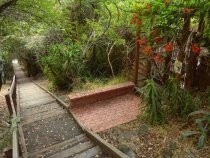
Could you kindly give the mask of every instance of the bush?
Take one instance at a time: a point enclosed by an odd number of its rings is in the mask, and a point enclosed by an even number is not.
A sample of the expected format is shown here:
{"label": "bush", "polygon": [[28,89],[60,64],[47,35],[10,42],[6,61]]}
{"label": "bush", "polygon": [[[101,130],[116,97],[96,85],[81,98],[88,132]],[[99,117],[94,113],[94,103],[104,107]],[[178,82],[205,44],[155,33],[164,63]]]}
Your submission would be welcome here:
{"label": "bush", "polygon": [[195,111],[200,103],[199,102],[198,98],[196,98],[194,99],[192,95],[187,91],[183,89],[180,88],[180,84],[176,78],[170,77],[166,83],[163,87],[164,91],[163,89],[162,101],[165,105],[165,110],[168,117],[185,117],[191,112]]}
{"label": "bush", "polygon": [[153,79],[147,80],[145,86],[142,88],[138,90],[143,96],[143,98],[146,102],[147,106],[146,107],[145,114],[146,118],[149,122],[153,124],[156,123],[164,123],[167,119],[175,117],[181,118],[185,118],[189,115],[188,114],[196,110],[200,107],[201,102],[199,98],[193,97],[189,92],[185,90],[180,88],[180,85],[176,79],[170,77],[166,83],[165,85],[161,86],[156,83]]}
{"label": "bush", "polygon": [[152,80],[146,80],[146,85],[138,91],[143,95],[144,100],[147,104],[148,106],[146,107],[145,114],[146,120],[154,124],[155,123],[162,123],[164,121],[163,108],[162,104],[161,103],[161,93],[162,89],[161,88],[155,81],[151,79]]}
{"label": "bush", "polygon": [[64,43],[60,44],[55,44],[49,47],[49,53],[41,58],[41,63],[43,71],[51,82],[56,86],[57,86],[62,89],[67,89],[72,88],[72,84],[76,78],[81,78],[88,75],[89,74],[86,68],[85,64],[81,55],[81,49],[80,45],[73,43],[70,41],[65,41]]}

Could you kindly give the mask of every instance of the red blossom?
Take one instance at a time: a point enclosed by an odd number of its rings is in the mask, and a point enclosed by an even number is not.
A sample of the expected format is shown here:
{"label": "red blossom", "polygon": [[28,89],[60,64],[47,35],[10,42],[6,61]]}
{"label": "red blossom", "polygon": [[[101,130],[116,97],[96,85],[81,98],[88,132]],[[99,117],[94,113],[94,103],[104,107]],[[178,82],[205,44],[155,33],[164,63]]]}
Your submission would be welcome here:
{"label": "red blossom", "polygon": [[158,37],[156,36],[160,35],[160,29],[158,28],[154,28],[154,30],[152,30],[152,34],[154,37]]}
{"label": "red blossom", "polygon": [[192,52],[196,54],[200,54],[201,49],[199,48],[201,47],[197,47],[199,46],[195,43],[193,43],[191,47]]}
{"label": "red blossom", "polygon": [[169,52],[173,50],[173,44],[171,42],[167,43],[164,47],[165,51]]}
{"label": "red blossom", "polygon": [[168,6],[171,0],[164,0],[165,5]]}
{"label": "red blossom", "polygon": [[145,47],[144,47],[143,51],[145,55],[150,55],[154,52],[151,46],[147,46]]}
{"label": "red blossom", "polygon": [[152,9],[151,8],[151,5],[149,4],[148,4],[144,7],[148,10]]}
{"label": "red blossom", "polygon": [[182,11],[184,14],[188,14],[192,11],[188,8],[183,8]]}
{"label": "red blossom", "polygon": [[140,46],[145,45],[146,45],[146,41],[148,40],[144,39],[140,38],[142,39],[138,39],[137,42]]}
{"label": "red blossom", "polygon": [[151,5],[149,4],[148,3],[145,7],[145,15],[148,15],[151,11]]}
{"label": "red blossom", "polygon": [[154,39],[156,43],[160,43],[162,40],[162,38],[160,37],[155,37],[155,39]]}
{"label": "red blossom", "polygon": [[155,62],[159,64],[160,63],[164,62],[165,61],[163,57],[159,54],[158,54],[153,58]]}
{"label": "red blossom", "polygon": [[137,13],[135,13],[130,21],[130,24],[135,24],[139,26],[140,24],[141,26],[141,21],[139,17],[139,14]]}

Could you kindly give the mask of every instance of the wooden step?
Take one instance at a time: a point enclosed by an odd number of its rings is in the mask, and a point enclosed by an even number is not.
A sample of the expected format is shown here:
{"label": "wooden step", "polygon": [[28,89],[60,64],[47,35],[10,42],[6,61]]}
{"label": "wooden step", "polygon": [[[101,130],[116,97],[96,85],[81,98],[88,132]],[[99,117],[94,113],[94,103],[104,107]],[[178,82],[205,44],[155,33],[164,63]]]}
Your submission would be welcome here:
{"label": "wooden step", "polygon": [[124,83],[109,87],[101,88],[95,90],[82,92],[76,93],[69,95],[69,100],[70,106],[71,108],[82,105],[91,104],[100,101],[112,98],[132,92],[134,88],[134,83],[130,82],[125,82],[127,83]]}
{"label": "wooden step", "polygon": [[37,152],[45,148],[47,148],[56,144],[59,144],[67,140],[69,140],[83,133],[82,129],[78,126],[73,118],[67,117],[70,115],[67,113],[61,115],[41,120],[27,124],[26,124],[22,126],[25,139],[26,146],[29,153],[32,153]]}
{"label": "wooden step", "polygon": [[41,98],[36,100],[31,100],[22,102],[21,106],[26,107],[30,107],[42,105],[48,104],[52,102],[55,102],[57,100],[51,97],[43,97],[45,98]]}
{"label": "wooden step", "polygon": [[53,155],[49,156],[49,158],[60,158],[73,157],[77,154],[88,150],[89,149],[94,147],[94,143],[90,141],[87,141],[83,143],[80,143],[72,147],[57,153]]}
{"label": "wooden step", "polygon": [[73,138],[54,145],[43,149],[39,151],[32,153],[29,155],[29,158],[40,157],[50,157],[48,156],[53,155],[57,153],[77,145],[80,143],[82,143],[88,141],[88,139],[85,134],[81,134],[81,135],[76,136]]}
{"label": "wooden step", "polygon": [[74,156],[72,157],[75,158],[86,158],[99,157],[100,156],[101,157],[102,152],[99,146],[95,146],[95,147],[89,149],[81,153],[77,154]]}

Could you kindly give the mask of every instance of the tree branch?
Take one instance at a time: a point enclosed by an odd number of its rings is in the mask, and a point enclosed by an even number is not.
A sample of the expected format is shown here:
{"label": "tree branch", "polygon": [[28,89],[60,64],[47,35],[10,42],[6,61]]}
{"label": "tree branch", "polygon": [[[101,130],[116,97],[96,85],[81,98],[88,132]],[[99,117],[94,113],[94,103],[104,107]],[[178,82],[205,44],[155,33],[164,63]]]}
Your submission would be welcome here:
{"label": "tree branch", "polygon": [[0,14],[5,10],[11,6],[16,4],[17,0],[12,0],[8,1],[4,3],[1,5],[0,6]]}

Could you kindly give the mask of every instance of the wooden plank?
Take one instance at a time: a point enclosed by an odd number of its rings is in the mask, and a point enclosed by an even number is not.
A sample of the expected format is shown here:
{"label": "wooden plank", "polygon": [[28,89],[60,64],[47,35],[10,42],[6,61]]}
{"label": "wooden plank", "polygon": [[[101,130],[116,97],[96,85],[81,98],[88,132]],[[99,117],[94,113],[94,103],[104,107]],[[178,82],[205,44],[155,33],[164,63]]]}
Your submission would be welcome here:
{"label": "wooden plank", "polygon": [[[25,142],[25,140],[23,132],[21,123],[19,123],[18,126],[19,140],[20,140],[19,143],[20,141],[19,145],[21,145],[21,153],[23,158],[27,158],[28,157],[27,154],[27,150]],[[20,118],[20,111],[21,113],[20,107],[19,92],[19,87],[17,84],[17,117]]]}
{"label": "wooden plank", "polygon": [[37,112],[36,110],[35,113],[32,109],[32,111],[25,112],[21,114],[23,115],[20,115],[24,118],[22,119],[27,119],[33,117],[34,118],[35,117],[39,117],[51,114],[52,113],[56,113],[54,114],[59,113],[60,114],[61,113],[65,113],[65,111],[59,107],[57,108],[50,109],[46,109],[42,108],[45,110],[41,111],[41,110]]}
{"label": "wooden plank", "polygon": [[12,111],[12,107],[11,106],[9,94],[6,94],[5,97],[7,105],[7,107],[10,115],[11,117],[13,112]]}
{"label": "wooden plank", "polygon": [[48,104],[52,102],[56,101],[56,99],[50,98],[46,98],[42,100],[31,100],[33,101],[21,103],[21,107],[25,108],[30,107],[28,108],[32,107],[42,105]]}
{"label": "wooden plank", "polygon": [[23,158],[27,158],[28,156],[27,148],[26,147],[25,140],[22,128],[22,125],[20,124],[18,125],[18,129],[20,137],[20,138],[22,149],[22,156]]}
{"label": "wooden plank", "polygon": [[96,156],[97,154],[98,158],[100,154],[101,156],[102,152],[99,146],[96,146],[92,148],[87,150],[88,151],[83,152],[79,154],[77,154],[74,156],[72,157],[75,158],[91,158]]}
{"label": "wooden plank", "polygon": [[129,157],[113,146],[104,140],[98,135],[94,133],[90,130],[86,128],[85,127],[85,131],[87,135],[90,139],[94,141],[101,147],[102,147],[103,151],[109,155],[115,158],[129,158]]}
{"label": "wooden plank", "polygon": [[32,158],[40,155],[41,156],[46,156],[52,153],[55,153],[61,151],[59,150],[63,150],[67,148],[67,147],[71,147],[79,143],[79,142],[83,142],[88,140],[88,139],[85,134],[83,134],[76,136],[77,137],[61,142],[63,143],[56,144],[52,146],[45,148],[43,150],[35,152],[30,154],[29,157]]}
{"label": "wooden plank", "polygon": [[19,147],[18,140],[17,131],[15,130],[13,131],[12,142],[12,153],[13,151],[12,157],[15,158],[19,158]]}
{"label": "wooden plank", "polygon": [[87,141],[87,142],[82,143],[72,147],[73,148],[70,148],[66,150],[64,150],[49,157],[50,158],[56,158],[67,157],[74,156],[76,154],[89,149],[93,147],[94,145],[91,141]]}
{"label": "wooden plank", "polygon": [[39,113],[46,112],[50,110],[58,110],[62,108],[58,105],[59,104],[53,102],[52,104],[48,104],[41,106],[43,105],[29,108],[22,108],[21,113],[22,113],[22,117],[26,117],[32,115],[38,114]]}
{"label": "wooden plank", "polygon": [[20,102],[27,102],[31,100],[36,100],[42,98],[50,97],[49,94],[44,93],[42,94],[38,93],[38,94],[33,93],[35,94],[31,94],[29,97],[27,94],[27,97],[20,97]]}
{"label": "wooden plank", "polygon": [[44,113],[42,116],[37,116],[25,117],[22,119],[23,125],[24,125],[34,122],[46,119],[51,117],[55,117],[55,116],[59,117],[59,115],[61,115],[65,113],[65,111],[64,110],[60,110],[60,111]]}

